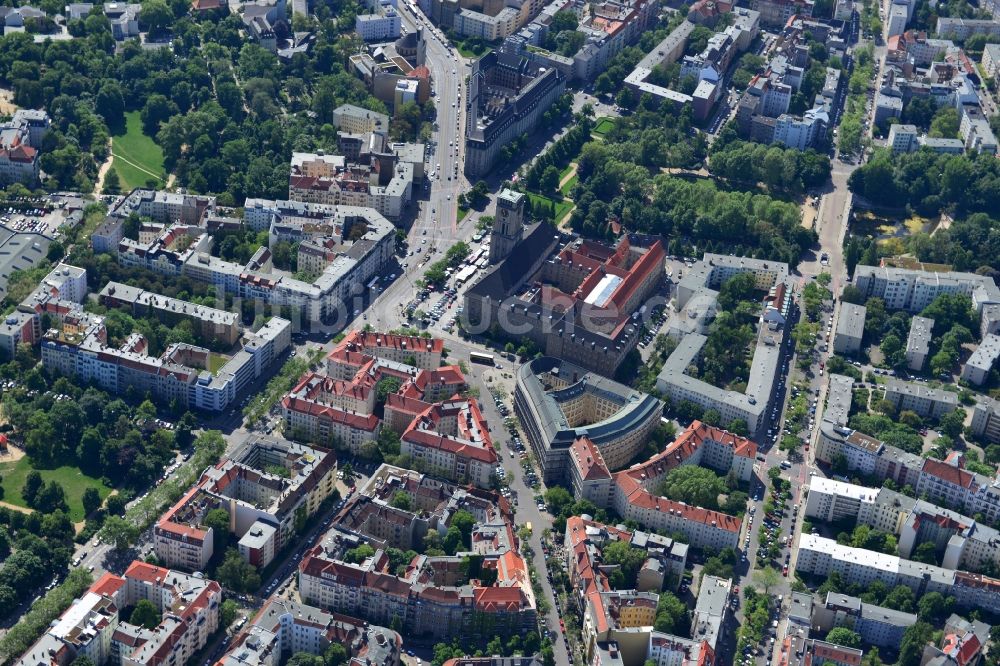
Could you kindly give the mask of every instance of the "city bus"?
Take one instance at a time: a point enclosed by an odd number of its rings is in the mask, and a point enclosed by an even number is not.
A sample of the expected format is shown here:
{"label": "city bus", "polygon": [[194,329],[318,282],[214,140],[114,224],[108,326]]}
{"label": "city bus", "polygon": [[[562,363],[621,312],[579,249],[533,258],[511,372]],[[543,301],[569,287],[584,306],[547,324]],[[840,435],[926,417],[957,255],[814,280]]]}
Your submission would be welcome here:
{"label": "city bus", "polygon": [[472,351],[474,352],[470,352],[470,362],[493,366],[495,364],[493,355]]}

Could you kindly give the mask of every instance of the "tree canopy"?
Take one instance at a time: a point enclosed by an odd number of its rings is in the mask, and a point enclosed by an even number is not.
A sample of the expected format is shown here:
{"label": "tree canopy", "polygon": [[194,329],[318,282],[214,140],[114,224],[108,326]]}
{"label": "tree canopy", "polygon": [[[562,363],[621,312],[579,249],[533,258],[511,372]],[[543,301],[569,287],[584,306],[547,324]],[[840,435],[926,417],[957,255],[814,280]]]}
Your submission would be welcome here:
{"label": "tree canopy", "polygon": [[158,626],[161,620],[160,612],[152,602],[146,599],[140,599],[136,604],[129,619],[129,623],[144,627],[148,629],[153,629]]}
{"label": "tree canopy", "polygon": [[660,489],[660,494],[670,499],[705,508],[715,510],[719,507],[718,496],[726,492],[725,481],[710,469],[692,465],[683,465],[673,469],[669,472]]}

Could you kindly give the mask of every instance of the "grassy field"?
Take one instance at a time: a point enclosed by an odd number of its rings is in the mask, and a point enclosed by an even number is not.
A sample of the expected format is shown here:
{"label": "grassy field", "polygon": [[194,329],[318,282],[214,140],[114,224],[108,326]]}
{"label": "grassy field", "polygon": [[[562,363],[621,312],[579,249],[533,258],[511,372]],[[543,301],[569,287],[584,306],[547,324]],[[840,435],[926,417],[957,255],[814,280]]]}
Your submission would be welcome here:
{"label": "grassy field", "polygon": [[557,201],[543,195],[532,193],[527,194],[533,206],[539,203],[546,203],[544,204],[554,203],[555,209],[554,222],[558,224],[563,218],[573,207],[572,201],[562,200]]}
{"label": "grassy field", "polygon": [[[82,503],[82,495],[88,487],[95,487],[103,500],[112,491],[98,479],[86,476],[76,467],[65,466],[49,470],[38,470],[45,482],[54,480],[61,484],[65,491],[70,511],[70,519],[75,522],[81,521],[85,518]],[[28,474],[33,469],[29,459],[25,457],[16,462],[0,464],[0,483],[4,490],[4,501],[19,506],[26,506],[21,496],[21,492]]]}
{"label": "grassy field", "polygon": [[494,50],[494,46],[500,43],[499,41],[492,44],[488,42],[482,44],[479,49],[474,49],[470,47],[476,42],[471,38],[468,39],[458,40],[452,42],[461,55],[466,58],[479,58]]}
{"label": "grassy field", "polygon": [[215,353],[211,353],[209,357],[209,371],[215,376],[221,368],[228,362],[229,358],[221,354]]}
{"label": "grassy field", "polygon": [[144,186],[148,179],[155,179],[159,185],[165,184],[165,178],[162,151],[152,138],[142,133],[142,124],[139,111],[126,113],[126,130],[124,134],[114,136],[112,140],[112,151],[115,157],[112,165],[120,177],[122,190],[126,191],[135,187]]}
{"label": "grassy field", "polygon": [[578,175],[574,174],[571,178],[564,183],[560,190],[564,197],[569,197],[573,188],[578,181]]}
{"label": "grassy field", "polygon": [[608,118],[605,117],[600,119],[595,126],[592,132],[592,134],[602,137],[612,130],[614,126],[614,122]]}
{"label": "grassy field", "polygon": [[457,212],[457,223],[461,223],[466,216],[470,213],[468,208],[464,208],[460,206]]}

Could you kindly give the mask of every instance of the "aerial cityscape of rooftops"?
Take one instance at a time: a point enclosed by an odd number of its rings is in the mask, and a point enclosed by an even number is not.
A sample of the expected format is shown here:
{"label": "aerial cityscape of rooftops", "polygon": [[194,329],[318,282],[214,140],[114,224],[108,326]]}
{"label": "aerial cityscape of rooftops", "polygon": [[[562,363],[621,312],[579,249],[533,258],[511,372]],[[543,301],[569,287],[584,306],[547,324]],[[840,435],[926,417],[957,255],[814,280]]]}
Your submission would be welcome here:
{"label": "aerial cityscape of rooftops", "polygon": [[102,3],[6,0],[0,15],[0,666],[1000,666],[1000,108],[1000,2],[984,0],[155,0]]}

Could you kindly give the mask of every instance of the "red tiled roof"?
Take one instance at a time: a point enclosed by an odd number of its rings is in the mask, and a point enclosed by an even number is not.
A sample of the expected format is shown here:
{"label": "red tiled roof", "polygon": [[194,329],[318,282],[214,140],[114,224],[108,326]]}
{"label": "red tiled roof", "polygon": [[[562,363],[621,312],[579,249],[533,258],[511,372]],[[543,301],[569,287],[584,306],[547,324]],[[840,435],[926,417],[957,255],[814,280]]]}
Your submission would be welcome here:
{"label": "red tiled roof", "polygon": [[37,151],[35,148],[22,144],[20,144],[8,150],[0,152],[5,154],[8,160],[15,162],[29,163],[34,161],[37,155]]}
{"label": "red tiled roof", "polygon": [[709,440],[732,448],[734,456],[754,459],[758,451],[756,444],[750,440],[727,431],[695,420],[670,444],[661,453],[614,476],[627,475],[635,480],[658,478],[690,458],[703,443]]}
{"label": "red tiled roof", "polygon": [[622,282],[615,291],[611,298],[611,302],[619,309],[623,308],[635,291],[647,278],[652,273],[664,273],[664,262],[666,255],[661,243],[658,239],[632,266]]}
{"label": "red tiled roof", "polygon": [[466,380],[458,365],[448,365],[432,370],[421,370],[418,374],[414,381],[415,385],[422,391],[426,390],[427,385],[432,383],[435,384],[460,386],[465,384]]}
{"label": "red tiled roof", "polygon": [[127,579],[135,579],[144,582],[154,583],[165,580],[172,572],[170,569],[156,566],[136,559],[128,568],[123,576]]}
{"label": "red tiled roof", "polygon": [[958,651],[956,660],[960,666],[965,666],[973,661],[979,653],[982,646],[978,636],[974,633],[970,632],[962,643]]}
{"label": "red tiled roof", "polygon": [[607,613],[604,607],[603,599],[600,592],[594,591],[587,595],[588,600],[592,605],[594,609],[593,616],[596,622],[596,630],[598,634],[603,634],[608,631],[609,627],[607,620]]}
{"label": "red tiled roof", "polygon": [[961,571],[955,571],[955,583],[967,587],[987,590],[995,594],[1000,593],[1000,580],[977,574]]}
{"label": "red tiled roof", "polygon": [[814,641],[813,646],[812,654],[814,658],[812,662],[818,665],[831,661],[852,666],[859,666],[861,662],[862,651],[831,644]]}
{"label": "red tiled roof", "polygon": [[351,349],[366,352],[383,348],[390,348],[402,351],[426,352],[441,353],[444,347],[444,340],[436,338],[425,338],[417,336],[405,336],[355,330],[350,333],[336,346],[331,354],[341,349]]}
{"label": "red tiled roof", "polygon": [[104,596],[112,596],[125,585],[125,580],[122,578],[109,572],[107,572],[91,586],[90,591],[96,594]]}
{"label": "red tiled roof", "polygon": [[459,458],[467,458],[490,464],[497,462],[497,454],[491,447],[477,446],[460,442],[440,433],[427,430],[412,429],[405,432],[401,439],[417,446],[440,449],[453,454]]}
{"label": "red tiled roof", "polygon": [[179,511],[190,502],[194,495],[200,491],[200,485],[195,485],[165,513],[161,517],[157,523],[157,529],[184,537],[191,541],[201,542],[205,539],[207,532],[198,528],[192,527],[186,524],[175,522],[174,518],[178,511]]}
{"label": "red tiled roof", "polygon": [[965,488],[970,488],[973,484],[975,479],[973,474],[956,466],[943,462],[929,458],[924,461],[922,472],[935,477],[945,482]]}
{"label": "red tiled roof", "polygon": [[[401,441],[405,441],[417,446],[440,449],[453,454],[457,457],[476,460],[490,464],[495,463],[498,459],[488,432],[488,426],[474,398],[466,400],[434,404],[414,419],[401,437]],[[455,417],[457,431],[454,435],[440,430],[439,425],[446,416]],[[478,441],[473,441],[469,426],[462,417],[463,408],[467,410],[469,418],[476,424]]]}
{"label": "red tiled roof", "polygon": [[312,401],[291,396],[286,396],[282,401],[282,406],[291,411],[328,420],[335,423],[342,423],[352,428],[369,432],[375,432],[380,420],[373,414],[365,415],[348,412],[333,406],[317,403]]}
{"label": "red tiled roof", "polygon": [[628,502],[634,506],[663,513],[671,513],[686,521],[697,522],[730,532],[740,532],[742,522],[739,518],[727,514],[690,505],[657,496],[639,487],[628,493]]}
{"label": "red tiled roof", "polygon": [[520,609],[524,598],[522,590],[518,587],[480,587],[474,589],[474,600],[475,608],[480,611],[493,612],[503,610],[514,612]]}
{"label": "red tiled roof", "polygon": [[575,465],[579,470],[581,478],[586,481],[612,478],[598,448],[589,438],[584,436],[576,439],[570,448],[570,454]]}
{"label": "red tiled roof", "polygon": [[414,416],[421,414],[432,405],[416,397],[410,397],[399,394],[390,394],[386,396],[385,409],[390,409],[413,415]]}

